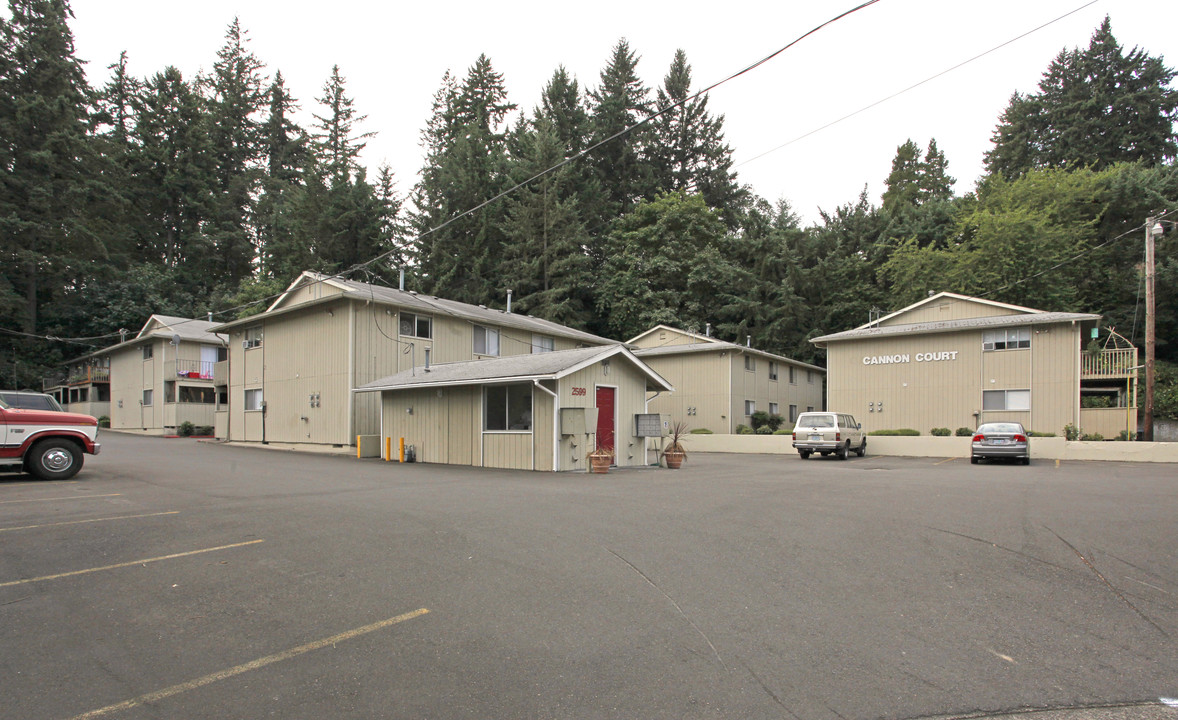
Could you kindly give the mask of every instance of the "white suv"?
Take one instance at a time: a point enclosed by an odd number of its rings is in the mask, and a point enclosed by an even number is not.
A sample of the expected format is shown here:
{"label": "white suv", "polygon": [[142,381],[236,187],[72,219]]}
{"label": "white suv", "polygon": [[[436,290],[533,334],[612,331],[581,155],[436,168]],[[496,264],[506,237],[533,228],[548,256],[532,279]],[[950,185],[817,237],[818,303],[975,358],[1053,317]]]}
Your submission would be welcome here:
{"label": "white suv", "polygon": [[840,459],[846,459],[849,452],[854,452],[861,457],[866,454],[866,436],[860,424],[849,414],[830,412],[808,412],[800,415],[797,420],[793,432],[793,447],[797,449],[802,459],[806,459],[816,451],[825,457],[833,453]]}

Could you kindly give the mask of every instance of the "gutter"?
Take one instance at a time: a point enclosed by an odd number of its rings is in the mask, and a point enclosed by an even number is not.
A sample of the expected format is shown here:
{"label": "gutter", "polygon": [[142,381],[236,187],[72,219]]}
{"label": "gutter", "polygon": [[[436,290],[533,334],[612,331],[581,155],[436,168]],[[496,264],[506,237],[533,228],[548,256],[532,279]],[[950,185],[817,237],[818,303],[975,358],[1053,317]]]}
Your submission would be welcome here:
{"label": "gutter", "polygon": [[[552,397],[554,402],[553,419],[553,440],[554,444],[553,453],[553,472],[559,471],[559,444],[560,440],[559,415],[560,406],[558,393],[551,391],[540,384],[538,379],[533,379],[533,386],[538,389],[548,394]],[[536,414],[533,411],[533,420]]]}

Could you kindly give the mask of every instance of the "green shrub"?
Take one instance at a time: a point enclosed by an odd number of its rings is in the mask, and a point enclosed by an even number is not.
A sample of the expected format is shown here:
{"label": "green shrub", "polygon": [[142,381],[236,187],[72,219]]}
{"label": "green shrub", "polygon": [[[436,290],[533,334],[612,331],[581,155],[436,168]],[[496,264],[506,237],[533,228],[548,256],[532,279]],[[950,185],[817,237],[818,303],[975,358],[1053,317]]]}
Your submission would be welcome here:
{"label": "green shrub", "polygon": [[889,429],[872,431],[868,433],[868,435],[875,436],[920,436],[920,432],[914,429],[908,428],[903,428],[899,429]]}
{"label": "green shrub", "polygon": [[768,425],[770,416],[768,412],[764,411],[755,411],[750,417],[750,421],[752,428],[754,431],[764,426]]}
{"label": "green shrub", "polygon": [[689,431],[689,434],[713,434],[712,430],[705,428],[696,428]]}
{"label": "green shrub", "polygon": [[938,437],[947,437],[951,435],[950,429],[946,427],[935,427],[930,430],[930,435]]}
{"label": "green shrub", "polygon": [[753,434],[754,430],[748,426],[743,424],[738,424],[736,427],[736,434]]}
{"label": "green shrub", "polygon": [[200,436],[215,436],[215,428],[212,426],[197,426],[194,431],[194,434]]}
{"label": "green shrub", "polygon": [[1129,441],[1129,430],[1121,430],[1117,437],[1117,441]]}
{"label": "green shrub", "polygon": [[1047,433],[1031,431],[1027,431],[1027,437],[1056,437],[1056,433]]}
{"label": "green shrub", "polygon": [[189,421],[183,421],[178,427],[178,434],[182,437],[187,437],[193,434],[195,427],[193,423]]}
{"label": "green shrub", "polygon": [[1113,397],[1105,395],[1089,395],[1081,397],[1081,408],[1108,408],[1117,407],[1114,403],[1115,399]]}
{"label": "green shrub", "polygon": [[1080,433],[1080,428],[1071,423],[1065,425],[1063,430],[1066,440],[1073,441],[1079,439]]}
{"label": "green shrub", "polygon": [[101,428],[110,428],[110,420],[109,416],[104,415],[97,418],[98,422],[98,426]]}
{"label": "green shrub", "polygon": [[955,434],[958,437],[970,437],[974,434],[974,430],[970,428],[966,427],[960,427],[956,429]]}
{"label": "green shrub", "polygon": [[768,427],[775,432],[780,429],[785,420],[785,418],[779,414],[774,413],[769,416]]}
{"label": "green shrub", "polygon": [[773,435],[792,435],[793,431],[794,430],[782,428],[777,430],[773,431]]}
{"label": "green shrub", "polygon": [[769,425],[763,425],[754,430],[755,434],[760,435],[769,435],[773,434],[773,431]]}
{"label": "green shrub", "polygon": [[1104,437],[1099,433],[1093,433],[1089,434],[1085,434],[1081,435],[1079,439],[1082,441],[1103,441]]}

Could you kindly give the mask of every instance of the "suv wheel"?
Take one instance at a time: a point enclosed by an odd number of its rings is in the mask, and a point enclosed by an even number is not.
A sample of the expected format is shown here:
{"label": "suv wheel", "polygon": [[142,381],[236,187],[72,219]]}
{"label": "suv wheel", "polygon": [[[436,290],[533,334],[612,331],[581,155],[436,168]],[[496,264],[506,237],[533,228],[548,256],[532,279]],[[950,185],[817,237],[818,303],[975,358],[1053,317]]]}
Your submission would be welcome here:
{"label": "suv wheel", "polygon": [[77,474],[83,465],[83,455],[79,447],[69,440],[57,439],[48,439],[36,443],[26,461],[26,469],[37,478],[44,480],[65,480]]}
{"label": "suv wheel", "polygon": [[848,456],[848,446],[844,444],[839,447],[837,451],[837,455],[838,459],[842,460],[846,460]]}
{"label": "suv wheel", "polygon": [[867,444],[866,437],[864,437],[858,449],[855,451],[858,457],[863,457],[866,453],[866,446]]}

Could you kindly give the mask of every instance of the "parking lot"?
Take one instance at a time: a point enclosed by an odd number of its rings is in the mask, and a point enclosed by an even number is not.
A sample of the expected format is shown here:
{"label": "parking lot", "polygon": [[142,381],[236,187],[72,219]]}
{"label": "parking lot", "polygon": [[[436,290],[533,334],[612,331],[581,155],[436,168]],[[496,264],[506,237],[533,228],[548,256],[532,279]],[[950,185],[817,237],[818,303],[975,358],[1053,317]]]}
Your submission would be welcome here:
{"label": "parking lot", "polygon": [[1031,466],[921,458],[811,458],[693,453],[680,471],[642,468],[603,475],[532,473],[396,463],[105,433],[103,451],[69,482],[37,482],[26,476],[0,476],[0,716],[16,718],[923,718],[1039,708],[1102,708],[1121,717],[1178,718],[1162,699],[1178,697],[1178,476],[1173,465],[1034,461]]}

